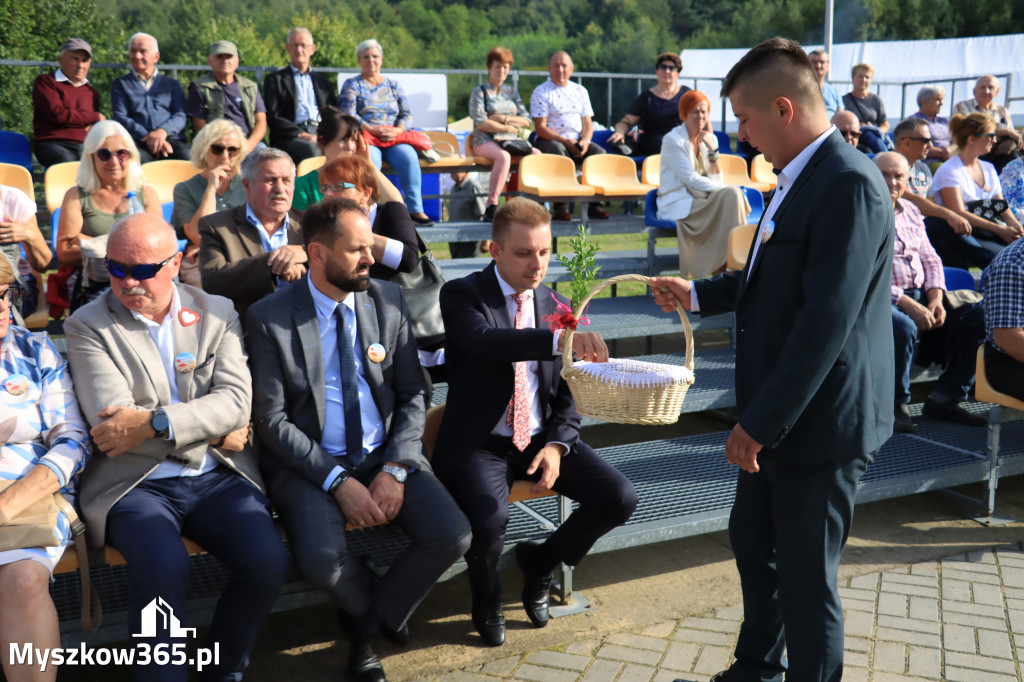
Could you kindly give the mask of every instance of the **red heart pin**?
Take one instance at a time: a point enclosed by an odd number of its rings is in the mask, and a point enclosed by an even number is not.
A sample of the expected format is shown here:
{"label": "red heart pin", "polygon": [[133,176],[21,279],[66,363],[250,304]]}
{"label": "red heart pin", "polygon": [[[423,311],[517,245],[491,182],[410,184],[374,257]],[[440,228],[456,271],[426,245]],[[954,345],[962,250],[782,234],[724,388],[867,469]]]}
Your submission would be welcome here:
{"label": "red heart pin", "polygon": [[179,322],[182,326],[186,327],[194,325],[199,319],[199,314],[186,308],[182,308],[178,315]]}

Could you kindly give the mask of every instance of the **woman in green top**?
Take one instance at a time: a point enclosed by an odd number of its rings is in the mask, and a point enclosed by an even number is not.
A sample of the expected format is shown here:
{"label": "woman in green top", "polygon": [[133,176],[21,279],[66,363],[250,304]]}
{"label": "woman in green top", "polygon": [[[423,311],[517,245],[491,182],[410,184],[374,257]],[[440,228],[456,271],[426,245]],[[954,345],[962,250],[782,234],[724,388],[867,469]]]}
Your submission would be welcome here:
{"label": "woman in green top", "polygon": [[[369,159],[369,152],[362,133],[362,126],[356,118],[341,113],[339,109],[332,105],[321,109],[321,119],[317,131],[317,143],[324,155],[324,166],[344,154],[357,154]],[[303,210],[324,199],[320,189],[319,168],[302,175],[296,180],[292,205],[294,209]],[[403,201],[401,195],[392,183],[377,169],[376,175],[381,202]]]}

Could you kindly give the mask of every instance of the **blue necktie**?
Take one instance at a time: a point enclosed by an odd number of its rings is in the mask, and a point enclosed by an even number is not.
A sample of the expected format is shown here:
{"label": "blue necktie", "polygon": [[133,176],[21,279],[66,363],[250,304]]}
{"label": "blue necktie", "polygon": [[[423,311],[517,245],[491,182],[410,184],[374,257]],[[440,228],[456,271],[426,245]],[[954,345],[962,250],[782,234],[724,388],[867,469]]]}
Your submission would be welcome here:
{"label": "blue necktie", "polygon": [[344,414],[346,447],[346,454],[353,465],[358,465],[364,458],[362,440],[363,436],[359,403],[357,370],[353,348],[353,340],[349,333],[344,304],[338,304],[335,311]]}

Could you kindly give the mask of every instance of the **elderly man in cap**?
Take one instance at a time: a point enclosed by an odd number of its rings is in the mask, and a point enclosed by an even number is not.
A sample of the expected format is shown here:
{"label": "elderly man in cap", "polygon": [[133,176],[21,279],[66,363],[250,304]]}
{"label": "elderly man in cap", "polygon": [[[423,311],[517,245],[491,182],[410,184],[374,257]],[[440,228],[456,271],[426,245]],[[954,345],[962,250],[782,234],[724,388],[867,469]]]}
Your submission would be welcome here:
{"label": "elderly man in cap", "polygon": [[92,49],[88,42],[80,38],[71,38],[62,45],[58,59],[59,68],[52,74],[40,74],[33,84],[33,121],[36,157],[45,168],[63,162],[78,161],[81,157],[84,138],[93,124],[106,118],[99,110],[100,104],[98,91],[89,84],[87,77],[92,57]]}
{"label": "elderly man in cap", "polygon": [[168,158],[188,160],[191,146],[185,141],[184,131],[187,124],[184,89],[176,80],[158,72],[157,65],[160,55],[158,43],[154,36],[144,33],[135,33],[129,40],[130,73],[115,79],[111,86],[112,118],[123,125],[135,141],[142,162]]}
{"label": "elderly man in cap", "polygon": [[238,47],[231,41],[221,40],[211,44],[208,60],[212,72],[193,81],[189,88],[187,112],[197,133],[210,121],[219,118],[227,118],[238,124],[247,136],[247,153],[251,151],[262,142],[267,130],[267,117],[265,105],[256,82],[235,74],[239,64]]}

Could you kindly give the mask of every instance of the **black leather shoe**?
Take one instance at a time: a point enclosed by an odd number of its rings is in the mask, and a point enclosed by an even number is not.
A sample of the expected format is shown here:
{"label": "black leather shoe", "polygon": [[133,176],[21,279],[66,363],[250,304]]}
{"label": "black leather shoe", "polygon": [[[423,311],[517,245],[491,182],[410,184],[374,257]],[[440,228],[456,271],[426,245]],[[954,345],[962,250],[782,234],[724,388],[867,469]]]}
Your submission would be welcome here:
{"label": "black leather shoe", "polygon": [[386,680],[381,661],[372,647],[372,638],[358,641],[353,641],[348,664],[349,671],[355,680],[362,682],[386,682]]}
{"label": "black leather shoe", "polygon": [[900,433],[913,433],[915,429],[914,424],[908,410],[908,406],[905,403],[895,404],[894,417],[894,431]]}
{"label": "black leather shoe", "polygon": [[482,640],[486,646],[494,647],[501,646],[505,640],[505,621],[500,600],[490,602],[484,601],[478,602],[475,598],[472,610],[472,621]]}
{"label": "black leather shoe", "polygon": [[517,562],[524,575],[524,584],[522,594],[522,599],[525,611],[533,625],[539,628],[547,625],[549,618],[549,597],[552,578],[551,574],[538,574],[529,568],[530,564],[529,557],[538,543],[532,542],[521,542],[516,546],[515,551]]}
{"label": "black leather shoe", "polygon": [[487,205],[484,213],[482,219],[482,221],[489,223],[493,221],[494,216],[498,207],[497,205]]}
{"label": "black leather shoe", "polygon": [[408,623],[404,624],[401,628],[396,630],[386,623],[381,622],[379,630],[391,643],[398,647],[403,648],[407,646],[410,640],[411,635]]}
{"label": "black leather shoe", "polygon": [[964,409],[958,402],[952,401],[945,403],[937,403],[930,398],[925,401],[923,408],[923,414],[932,418],[953,422],[969,426],[984,426],[988,423],[987,419],[981,416],[972,414]]}

